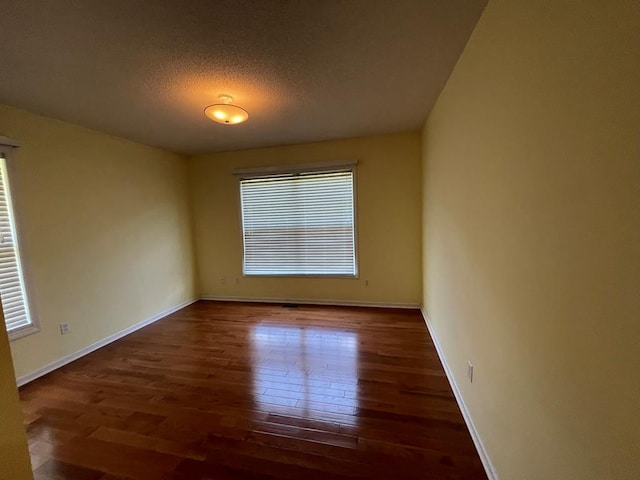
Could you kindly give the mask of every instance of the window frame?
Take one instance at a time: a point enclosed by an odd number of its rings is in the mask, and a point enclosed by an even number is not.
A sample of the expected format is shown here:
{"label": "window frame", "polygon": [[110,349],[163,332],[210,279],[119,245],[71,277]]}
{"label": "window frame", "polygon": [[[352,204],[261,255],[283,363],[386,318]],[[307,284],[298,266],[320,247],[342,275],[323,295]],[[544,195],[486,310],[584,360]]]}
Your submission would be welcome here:
{"label": "window frame", "polygon": [[8,209],[14,232],[14,240],[18,266],[22,279],[25,297],[24,301],[28,311],[29,324],[10,331],[6,329],[6,322],[4,327],[10,341],[16,340],[41,331],[39,318],[34,300],[34,290],[31,278],[29,262],[25,257],[26,243],[19,212],[22,208],[18,207],[20,203],[12,187],[12,181],[15,177],[14,158],[15,150],[19,147],[18,143],[5,137],[0,137],[0,166],[3,170]]}
{"label": "window frame", "polygon": [[[241,249],[241,270],[243,278],[306,278],[329,279],[360,279],[358,227],[357,177],[356,160],[344,160],[346,161],[291,165],[236,169],[232,172],[237,178],[237,190],[239,226],[239,237]],[[245,261],[244,224],[241,185],[242,180],[273,177],[294,176],[301,174],[326,173],[339,173],[342,172],[351,172],[352,176],[353,208],[354,265],[356,274],[322,274],[318,273],[306,274],[299,273],[289,274],[282,273],[270,274],[247,274],[244,269]]]}

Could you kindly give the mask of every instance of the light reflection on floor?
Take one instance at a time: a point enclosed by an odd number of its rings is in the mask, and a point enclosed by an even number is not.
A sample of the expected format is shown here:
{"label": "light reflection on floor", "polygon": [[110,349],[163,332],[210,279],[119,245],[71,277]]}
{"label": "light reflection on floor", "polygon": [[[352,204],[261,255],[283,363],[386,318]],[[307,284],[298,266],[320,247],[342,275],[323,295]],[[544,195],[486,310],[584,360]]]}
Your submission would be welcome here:
{"label": "light reflection on floor", "polygon": [[288,412],[293,415],[326,421],[332,414],[341,414],[341,423],[355,424],[356,420],[355,413],[358,406],[358,378],[357,374],[358,352],[358,337],[356,333],[309,327],[294,327],[261,323],[252,328],[253,391],[257,407],[264,411],[280,413]]}

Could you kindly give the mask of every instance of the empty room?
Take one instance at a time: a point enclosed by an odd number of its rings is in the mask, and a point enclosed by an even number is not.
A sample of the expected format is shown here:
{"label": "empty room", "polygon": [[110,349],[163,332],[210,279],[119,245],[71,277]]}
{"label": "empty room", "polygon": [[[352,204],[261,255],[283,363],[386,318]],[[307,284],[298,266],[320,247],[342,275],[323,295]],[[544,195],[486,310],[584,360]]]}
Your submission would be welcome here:
{"label": "empty room", "polygon": [[139,0],[10,0],[0,4],[0,299],[5,328],[0,333],[0,480],[225,480],[229,479],[630,480],[640,478],[640,68],[640,4],[635,0],[395,0]]}

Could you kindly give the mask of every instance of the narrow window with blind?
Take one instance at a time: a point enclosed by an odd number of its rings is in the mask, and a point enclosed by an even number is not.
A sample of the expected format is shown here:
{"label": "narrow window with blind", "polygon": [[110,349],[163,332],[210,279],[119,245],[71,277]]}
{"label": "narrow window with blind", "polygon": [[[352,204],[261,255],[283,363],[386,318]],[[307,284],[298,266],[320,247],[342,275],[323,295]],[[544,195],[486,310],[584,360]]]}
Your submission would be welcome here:
{"label": "narrow window with blind", "polygon": [[7,331],[11,340],[39,330],[33,320],[29,307],[20,257],[9,186],[7,168],[7,161],[8,151],[4,151],[0,144],[0,297]]}
{"label": "narrow window with blind", "polygon": [[354,172],[346,171],[299,173],[240,179],[240,185],[244,256],[243,261],[243,271],[244,275],[317,276],[357,276],[357,267],[355,246],[354,207]]}

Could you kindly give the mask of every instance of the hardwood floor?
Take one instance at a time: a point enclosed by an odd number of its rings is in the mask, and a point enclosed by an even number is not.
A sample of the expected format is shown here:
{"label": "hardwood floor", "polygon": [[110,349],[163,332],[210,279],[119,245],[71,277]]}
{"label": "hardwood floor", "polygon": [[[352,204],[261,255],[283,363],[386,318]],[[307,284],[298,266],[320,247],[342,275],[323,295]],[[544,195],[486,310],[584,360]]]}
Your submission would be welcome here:
{"label": "hardwood floor", "polygon": [[418,310],[406,310],[318,306],[290,308],[279,305],[229,303],[201,301],[23,387],[20,391],[36,480],[135,480],[318,479],[487,479]]}

